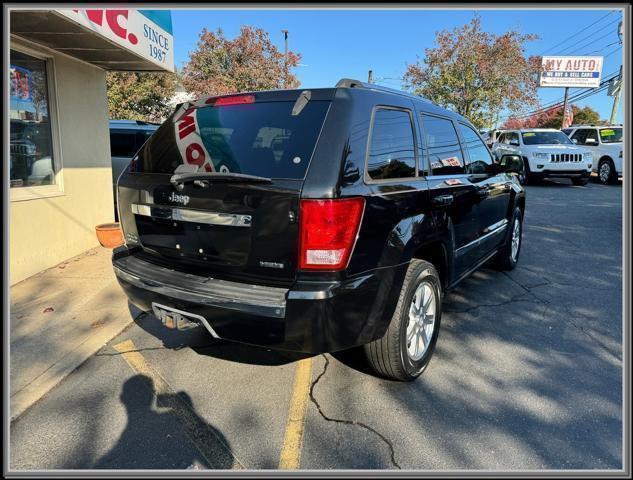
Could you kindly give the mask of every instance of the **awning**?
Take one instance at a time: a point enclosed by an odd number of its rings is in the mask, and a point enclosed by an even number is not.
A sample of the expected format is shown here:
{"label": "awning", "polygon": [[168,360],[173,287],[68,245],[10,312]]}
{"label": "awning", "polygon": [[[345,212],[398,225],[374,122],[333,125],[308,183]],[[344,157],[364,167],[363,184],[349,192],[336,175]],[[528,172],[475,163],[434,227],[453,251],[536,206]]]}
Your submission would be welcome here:
{"label": "awning", "polygon": [[171,29],[171,13],[165,10],[157,11],[138,10],[106,9],[19,10],[12,9],[10,15],[10,33],[14,35],[63,53],[108,70],[139,71],[174,71],[173,50],[173,39]]}

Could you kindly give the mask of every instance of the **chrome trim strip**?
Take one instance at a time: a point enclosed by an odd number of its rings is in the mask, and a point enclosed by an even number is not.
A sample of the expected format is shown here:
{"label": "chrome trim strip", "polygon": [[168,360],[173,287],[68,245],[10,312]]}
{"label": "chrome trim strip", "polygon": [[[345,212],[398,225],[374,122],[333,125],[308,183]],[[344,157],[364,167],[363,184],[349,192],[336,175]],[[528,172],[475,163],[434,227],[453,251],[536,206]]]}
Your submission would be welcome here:
{"label": "chrome trim strip", "polygon": [[251,226],[252,219],[251,215],[209,212],[176,207],[139,204],[133,203],[131,206],[132,213],[139,215],[157,218],[180,221],[225,226],[247,227]]}
{"label": "chrome trim strip", "polygon": [[152,302],[152,309],[156,317],[159,318],[159,313],[156,308],[168,311],[177,313],[185,317],[190,317],[199,320],[214,338],[219,339],[221,338],[213,329],[205,318],[199,315],[184,311],[176,309],[172,307],[161,304],[156,302]]}
{"label": "chrome trim strip", "polygon": [[507,218],[503,220],[495,223],[486,228],[486,230],[490,230],[486,234],[455,250],[455,254],[459,256],[465,253],[465,251],[478,245],[483,241],[495,234],[500,233],[506,229],[508,223]]}
{"label": "chrome trim strip", "polygon": [[483,231],[488,232],[490,232],[499,228],[502,226],[503,226],[507,225],[508,221],[508,220],[504,218],[504,219],[489,226]]}

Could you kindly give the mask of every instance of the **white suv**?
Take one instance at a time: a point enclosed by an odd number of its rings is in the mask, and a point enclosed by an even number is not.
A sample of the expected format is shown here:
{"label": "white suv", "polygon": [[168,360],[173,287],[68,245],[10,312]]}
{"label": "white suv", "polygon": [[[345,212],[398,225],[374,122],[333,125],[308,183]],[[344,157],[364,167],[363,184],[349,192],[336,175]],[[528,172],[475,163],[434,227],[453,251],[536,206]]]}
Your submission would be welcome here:
{"label": "white suv", "polygon": [[534,180],[549,177],[557,177],[570,178],[574,185],[586,185],[591,175],[593,158],[591,153],[588,149],[576,146],[562,131],[554,129],[522,129],[520,130],[508,130],[501,134],[497,142],[493,144],[492,151],[498,160],[504,155],[518,155],[522,157],[524,162],[524,170],[519,176],[519,180],[522,184],[526,184]]}
{"label": "white suv", "polygon": [[606,125],[602,126],[588,125],[574,125],[569,128],[563,129],[563,132],[568,135],[575,144],[580,145],[593,152],[593,166],[592,170],[597,173],[599,181],[604,184],[615,184],[622,175],[623,135],[623,129],[621,125]]}

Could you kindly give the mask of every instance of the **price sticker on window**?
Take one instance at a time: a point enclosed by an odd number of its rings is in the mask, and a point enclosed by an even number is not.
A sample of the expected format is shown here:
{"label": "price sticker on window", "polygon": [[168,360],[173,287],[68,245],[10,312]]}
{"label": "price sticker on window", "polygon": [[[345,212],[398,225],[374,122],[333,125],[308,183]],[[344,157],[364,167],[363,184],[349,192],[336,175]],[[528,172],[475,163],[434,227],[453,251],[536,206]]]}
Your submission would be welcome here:
{"label": "price sticker on window", "polygon": [[457,157],[448,157],[450,158],[442,159],[441,162],[444,166],[459,167],[462,165]]}

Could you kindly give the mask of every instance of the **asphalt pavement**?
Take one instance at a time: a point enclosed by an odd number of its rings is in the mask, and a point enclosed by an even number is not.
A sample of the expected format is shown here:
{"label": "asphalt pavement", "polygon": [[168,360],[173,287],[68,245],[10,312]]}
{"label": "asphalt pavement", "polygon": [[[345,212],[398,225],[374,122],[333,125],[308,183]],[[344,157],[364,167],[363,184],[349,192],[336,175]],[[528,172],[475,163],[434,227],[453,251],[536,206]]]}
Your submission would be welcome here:
{"label": "asphalt pavement", "polygon": [[282,452],[300,469],[622,469],[622,186],[572,186],[564,180],[528,187],[523,243],[518,267],[508,274],[484,269],[472,275],[447,297],[436,353],[421,379],[405,384],[376,378],[368,370],[359,350],[308,358],[309,389],[301,390],[297,367],[304,357],[214,340],[202,328],[181,332],[165,329],[153,316],[144,314],[10,425],[10,469],[144,468],[153,469],[278,469]]}

